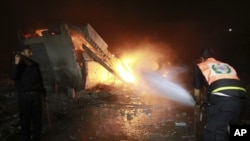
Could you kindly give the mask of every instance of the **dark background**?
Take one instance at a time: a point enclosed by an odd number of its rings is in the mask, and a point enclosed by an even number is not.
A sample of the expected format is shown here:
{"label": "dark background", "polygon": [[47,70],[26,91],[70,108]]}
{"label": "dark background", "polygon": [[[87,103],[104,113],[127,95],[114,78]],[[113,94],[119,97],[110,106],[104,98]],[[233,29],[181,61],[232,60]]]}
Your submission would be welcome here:
{"label": "dark background", "polygon": [[[1,74],[7,72],[9,65],[13,59],[12,51],[18,50],[19,44],[16,34],[17,30],[29,31],[29,29],[46,27],[51,24],[64,23],[81,26],[86,23],[90,23],[106,42],[109,46],[109,50],[118,55],[122,49],[118,47],[127,42],[135,43],[146,39],[150,41],[165,44],[170,48],[175,51],[180,62],[187,63],[192,63],[197,57],[200,51],[204,47],[210,47],[214,49],[219,58],[230,63],[238,69],[239,73],[250,73],[249,64],[248,62],[250,53],[249,49],[250,43],[250,3],[246,0],[242,1],[196,0],[198,1],[190,0],[121,0],[11,0],[1,0],[0,15],[1,13],[1,35],[0,60]],[[135,46],[127,47],[133,49]],[[228,31],[231,27],[232,31]]]}

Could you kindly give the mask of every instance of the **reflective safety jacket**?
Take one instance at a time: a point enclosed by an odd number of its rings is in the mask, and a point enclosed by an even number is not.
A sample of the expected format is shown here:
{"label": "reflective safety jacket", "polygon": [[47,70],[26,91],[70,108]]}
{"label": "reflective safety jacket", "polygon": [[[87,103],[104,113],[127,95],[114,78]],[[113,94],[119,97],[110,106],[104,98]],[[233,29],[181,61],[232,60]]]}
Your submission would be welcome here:
{"label": "reflective safety jacket", "polygon": [[221,62],[213,58],[208,58],[203,62],[198,64],[198,66],[200,69],[208,84],[209,84],[209,88],[208,89],[210,93],[218,93],[218,92],[226,94],[230,96],[234,96],[239,97],[237,96],[242,94],[231,94],[236,92],[233,92],[231,91],[241,91],[246,92],[245,88],[243,86],[240,81],[234,68],[228,64],[226,63]]}

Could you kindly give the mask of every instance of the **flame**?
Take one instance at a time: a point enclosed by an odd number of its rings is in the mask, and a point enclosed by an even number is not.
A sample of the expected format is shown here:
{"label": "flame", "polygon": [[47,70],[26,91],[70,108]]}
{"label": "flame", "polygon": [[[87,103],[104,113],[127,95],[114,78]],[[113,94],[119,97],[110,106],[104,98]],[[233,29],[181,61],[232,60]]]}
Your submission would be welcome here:
{"label": "flame", "polygon": [[36,35],[37,35],[41,37],[42,36],[42,32],[47,31],[49,30],[47,29],[39,29],[35,31]]}
{"label": "flame", "polygon": [[136,81],[136,80],[135,76],[134,76],[131,68],[129,62],[129,60],[121,60],[121,62],[116,65],[116,69],[118,72],[120,76],[125,82],[130,83],[135,83]]}
{"label": "flame", "polygon": [[[150,71],[156,71],[162,69],[158,61],[158,54],[151,51],[145,50],[139,50],[137,51],[133,51],[133,53],[129,52],[127,52],[120,58],[120,62],[116,63],[115,68],[121,78],[126,82],[134,84],[138,84],[139,81],[140,83],[140,71],[145,71],[143,70]],[[165,72],[164,74],[166,78],[167,73]]]}
{"label": "flame", "polygon": [[42,32],[47,31],[49,30],[47,29],[38,29],[33,32],[24,34],[23,33],[23,37],[26,39],[32,38],[35,37],[42,37]]}
{"label": "flame", "polygon": [[[123,51],[122,55],[119,58],[119,59],[113,56],[112,59],[113,64],[112,67],[115,71],[120,77],[124,81],[122,81],[117,77],[113,75],[107,75],[104,77],[105,72],[101,73],[103,77],[99,77],[105,85],[108,82],[112,82],[110,81],[114,80],[113,82],[108,84],[116,85],[119,84],[124,84],[125,81],[125,83],[130,85],[131,86],[135,86],[135,89],[138,88],[143,91],[147,92],[149,87],[150,87],[150,82],[145,81],[144,74],[146,72],[154,72],[159,73],[159,74],[162,78],[163,79],[168,79],[172,77],[168,75],[172,65],[169,59],[163,58],[167,55],[168,55],[168,58],[171,56],[170,55],[165,52],[165,54],[162,52],[155,50],[145,48],[143,49],[133,50],[132,52],[128,51]],[[157,47],[152,47],[155,48]]]}

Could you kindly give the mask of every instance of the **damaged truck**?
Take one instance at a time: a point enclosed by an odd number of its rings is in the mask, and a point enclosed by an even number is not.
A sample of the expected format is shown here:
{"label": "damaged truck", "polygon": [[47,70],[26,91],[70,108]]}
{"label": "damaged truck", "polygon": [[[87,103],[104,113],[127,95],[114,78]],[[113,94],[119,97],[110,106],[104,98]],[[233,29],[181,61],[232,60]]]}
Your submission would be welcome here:
{"label": "damaged truck", "polygon": [[22,45],[28,45],[31,47],[33,54],[33,59],[40,64],[41,71],[43,76],[45,88],[49,91],[68,90],[66,89],[84,90],[91,89],[97,85],[103,83],[105,84],[122,83],[122,79],[116,71],[115,66],[117,63],[121,63],[120,60],[108,51],[108,45],[94,29],[89,23],[88,23],[81,27],[73,25],[63,24],[59,24],[50,28],[44,29],[37,29],[30,33],[24,33],[18,30],[18,36],[20,41]]}

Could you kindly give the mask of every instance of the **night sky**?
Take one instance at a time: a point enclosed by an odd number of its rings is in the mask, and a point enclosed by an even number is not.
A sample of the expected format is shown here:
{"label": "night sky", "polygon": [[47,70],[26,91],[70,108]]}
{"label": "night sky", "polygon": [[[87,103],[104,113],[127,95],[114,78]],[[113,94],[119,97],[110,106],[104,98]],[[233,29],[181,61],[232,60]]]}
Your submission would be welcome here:
{"label": "night sky", "polygon": [[8,72],[8,65],[13,59],[11,52],[17,50],[19,45],[16,35],[16,30],[21,29],[25,31],[34,28],[39,28],[46,27],[51,24],[64,23],[80,26],[86,23],[90,23],[106,42],[109,46],[111,52],[119,54],[122,51],[121,46],[129,42],[132,45],[126,49],[133,49],[135,44],[146,40],[153,43],[162,44],[167,46],[176,52],[176,58],[182,60],[186,63],[191,63],[197,58],[198,54],[203,47],[210,47],[216,51],[219,58],[230,63],[238,69],[242,73],[250,73],[250,69],[247,67],[250,54],[249,50],[250,46],[250,1],[245,0],[230,2],[229,0],[225,1],[211,0],[181,0],[90,0],[1,0],[1,49],[0,47],[1,72]]}

